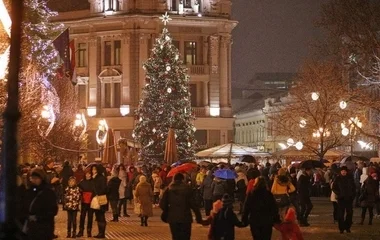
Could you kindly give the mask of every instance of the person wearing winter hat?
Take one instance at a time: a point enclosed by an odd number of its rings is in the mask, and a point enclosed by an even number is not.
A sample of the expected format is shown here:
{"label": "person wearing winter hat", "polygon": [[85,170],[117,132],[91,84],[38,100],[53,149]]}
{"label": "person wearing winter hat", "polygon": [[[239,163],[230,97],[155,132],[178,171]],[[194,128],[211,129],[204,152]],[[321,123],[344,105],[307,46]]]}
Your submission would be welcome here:
{"label": "person wearing winter hat", "polygon": [[27,191],[25,197],[25,208],[27,212],[27,220],[24,226],[24,232],[28,238],[26,239],[35,240],[44,239],[49,240],[54,239],[54,218],[58,212],[57,198],[55,192],[51,189],[49,185],[46,181],[46,175],[44,170],[39,168],[34,168],[31,172],[30,177],[31,187]]}
{"label": "person wearing winter hat", "polygon": [[[209,225],[211,224],[208,237],[209,240],[235,240],[235,226],[240,227],[244,227],[244,224],[240,221],[236,215],[233,210],[233,199],[228,194],[224,194],[221,201],[215,201],[213,213],[207,220],[202,222],[203,225]],[[221,204],[222,208],[218,209]]]}
{"label": "person wearing winter hat", "polygon": [[287,212],[283,222],[279,224],[275,224],[274,227],[276,230],[280,231],[280,232],[282,236],[282,240],[302,240],[304,239],[301,232],[300,228],[296,222],[296,213],[295,209],[291,208],[289,208]]}
{"label": "person wearing winter hat", "polygon": [[77,235],[77,237],[83,237],[84,228],[86,216],[87,216],[87,237],[92,237],[93,212],[91,208],[91,201],[94,195],[93,192],[94,186],[92,180],[92,176],[90,168],[85,171],[85,179],[82,180],[78,185],[80,189],[82,194],[81,201],[81,205],[80,220],[79,231]]}
{"label": "person wearing winter hat", "polygon": [[348,169],[345,165],[340,168],[340,175],[336,177],[336,178],[333,184],[332,191],[336,194],[337,198],[338,206],[338,217],[339,227],[340,233],[344,233],[345,230],[349,234],[351,231],[353,212],[353,202],[355,198],[356,192],[355,182],[353,176],[350,174],[348,174]]}

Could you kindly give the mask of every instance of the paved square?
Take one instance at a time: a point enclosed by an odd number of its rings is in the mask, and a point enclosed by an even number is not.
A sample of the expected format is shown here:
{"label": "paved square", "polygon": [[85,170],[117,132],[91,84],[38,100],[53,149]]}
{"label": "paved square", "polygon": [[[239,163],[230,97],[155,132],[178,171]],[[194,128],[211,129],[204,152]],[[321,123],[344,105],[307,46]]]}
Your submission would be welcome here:
{"label": "paved square", "polygon": [[[354,223],[351,234],[340,234],[338,230],[337,225],[333,223],[332,216],[332,204],[325,198],[313,199],[314,208],[310,217],[310,221],[311,227],[301,229],[304,235],[305,240],[325,240],[329,239],[346,240],[380,240],[380,219],[374,219],[374,224],[371,226],[365,225],[361,226],[357,224],[360,220],[359,216],[362,210],[358,208],[354,208]],[[118,240],[124,239],[129,240],[171,240],[170,232],[168,225],[162,222],[159,217],[161,212],[158,208],[154,210],[155,216],[149,219],[149,227],[140,227],[140,220],[133,212],[132,208],[127,209],[132,217],[128,218],[122,217],[118,223],[108,222],[106,233],[107,239]],[[66,212],[60,211],[56,221],[56,233],[61,237],[58,239],[65,239],[66,233]],[[192,240],[207,240],[208,227],[204,227],[194,223],[192,233]],[[243,229],[236,229],[236,240],[248,240],[252,239],[249,228]],[[276,240],[280,240],[279,234],[275,229],[272,239]],[[96,222],[94,222],[93,235],[97,234]],[[112,218],[111,214],[107,212],[106,216],[108,221]],[[87,238],[76,238],[79,239],[89,239]]]}

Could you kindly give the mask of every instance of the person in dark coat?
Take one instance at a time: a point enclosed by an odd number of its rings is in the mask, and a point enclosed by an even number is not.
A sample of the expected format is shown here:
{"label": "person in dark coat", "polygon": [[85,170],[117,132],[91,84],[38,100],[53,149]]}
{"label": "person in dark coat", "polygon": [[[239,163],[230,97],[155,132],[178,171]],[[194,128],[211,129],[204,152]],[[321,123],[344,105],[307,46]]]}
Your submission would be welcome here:
{"label": "person in dark coat", "polygon": [[77,182],[80,183],[85,177],[85,170],[84,172],[82,164],[79,164],[76,171],[74,173],[74,177],[75,177]]}
{"label": "person in dark coat", "polygon": [[227,193],[228,193],[228,186],[225,180],[215,177],[213,181],[211,186],[212,190],[212,198],[213,202],[218,201],[216,200],[221,200],[224,194]]}
{"label": "person in dark coat", "polygon": [[121,179],[118,176],[118,175],[117,171],[113,171],[111,177],[111,178],[108,183],[108,192],[107,196],[110,203],[113,215],[113,220],[110,221],[114,222],[118,222],[119,213],[118,210],[119,192],[119,188],[121,183]]}
{"label": "person in dark coat", "polygon": [[252,165],[248,170],[246,176],[247,174],[247,178],[249,182],[251,179],[255,179],[260,176],[261,176],[261,174],[259,170],[258,169],[257,165],[253,165],[252,163],[253,167]]}
{"label": "person in dark coat", "polygon": [[27,212],[27,222],[23,229],[26,234],[28,240],[50,240],[55,238],[54,231],[54,218],[58,212],[57,200],[56,195],[49,185],[46,181],[46,177],[45,173],[43,169],[36,168],[32,170],[30,177],[31,184],[31,188],[27,190],[26,194],[25,201]]}
{"label": "person in dark coat", "polygon": [[91,171],[89,171],[85,173],[85,179],[81,181],[78,185],[80,189],[82,194],[81,201],[81,205],[80,220],[79,231],[77,235],[77,237],[83,237],[84,228],[86,216],[87,214],[87,237],[92,237],[93,212],[93,211],[90,206],[93,195],[94,186],[92,180],[92,176]]}
{"label": "person in dark coat", "polygon": [[191,212],[191,209],[195,214],[197,223],[202,223],[202,218],[201,213],[194,199],[193,192],[190,186],[184,182],[185,178],[182,173],[177,173],[173,178],[173,182],[169,185],[168,189],[164,192],[163,196],[160,202],[160,208],[164,211],[161,217],[163,221],[169,223],[172,237],[172,240],[191,240],[191,226],[193,219]]}
{"label": "person in dark coat", "polygon": [[253,239],[258,240],[271,240],[272,228],[275,223],[280,223],[279,211],[273,195],[268,189],[266,181],[264,177],[259,177],[256,181],[253,191],[248,194],[244,207],[242,218],[242,222],[246,225],[250,225],[251,232]]}
{"label": "person in dark coat", "polygon": [[336,194],[338,203],[338,218],[340,234],[346,231],[349,233],[351,232],[352,221],[353,215],[353,202],[355,198],[356,192],[355,184],[353,176],[350,174],[348,174],[348,169],[345,165],[340,168],[340,174],[335,180],[333,184],[333,192]]}
{"label": "person in dark coat", "polygon": [[57,194],[57,196],[59,195],[58,192],[59,191],[60,179],[58,174],[54,168],[54,162],[52,159],[48,159],[45,163],[44,169],[46,178],[46,182],[51,189]]}
{"label": "person in dark coat", "polygon": [[60,173],[62,188],[65,190],[68,186],[68,182],[70,177],[74,176],[74,173],[68,161],[65,161],[63,165],[63,168],[61,172]]}
{"label": "person in dark coat", "polygon": [[297,183],[297,187],[299,204],[300,208],[299,217],[300,226],[306,227],[311,225],[308,222],[308,217],[311,212],[312,208],[313,210],[313,205],[310,198],[311,179],[310,178],[312,175],[312,170],[308,167],[299,178]]}
{"label": "person in dark coat", "polygon": [[369,175],[367,179],[365,180],[361,189],[360,201],[360,205],[362,208],[361,220],[360,224],[363,225],[365,218],[366,213],[368,208],[369,214],[369,225],[372,225],[373,217],[373,207],[374,209],[376,203],[379,199],[379,185],[377,173],[374,170],[370,169]]}
{"label": "person in dark coat", "polygon": [[209,216],[212,209],[213,200],[212,199],[213,195],[212,192],[213,174],[213,173],[210,169],[207,173],[207,174],[200,187],[203,194],[204,205],[205,211],[206,216]]}
{"label": "person in dark coat", "polygon": [[[209,239],[214,240],[235,240],[235,227],[245,227],[245,225],[240,221],[236,215],[233,210],[233,200],[227,193],[222,197],[223,206],[215,215],[212,219],[212,226],[210,230],[211,236],[209,236]],[[203,225],[211,224],[211,222],[204,221]]]}
{"label": "person in dark coat", "polygon": [[[95,197],[96,196],[106,195],[107,193],[107,181],[106,177],[102,174],[98,173],[99,167],[99,165],[94,165],[91,167],[92,175],[93,179],[92,179],[94,187],[93,193]],[[100,209],[94,209],[95,214],[97,223],[98,225],[98,234],[93,238],[105,238],[106,224],[105,213],[108,209],[108,204],[100,206]]]}

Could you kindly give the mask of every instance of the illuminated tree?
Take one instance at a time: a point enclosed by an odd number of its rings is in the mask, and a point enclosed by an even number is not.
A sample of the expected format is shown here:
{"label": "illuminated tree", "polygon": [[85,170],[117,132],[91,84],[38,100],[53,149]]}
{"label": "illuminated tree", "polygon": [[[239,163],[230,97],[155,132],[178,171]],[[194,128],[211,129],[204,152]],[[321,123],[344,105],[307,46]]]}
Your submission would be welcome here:
{"label": "illuminated tree", "polygon": [[150,57],[144,65],[146,72],[146,85],[143,90],[143,96],[140,102],[137,112],[137,123],[134,130],[134,134],[137,141],[141,143],[142,147],[140,154],[141,159],[145,161],[156,160],[162,160],[165,147],[165,142],[168,135],[169,128],[174,128],[176,135],[176,141],[178,148],[178,156],[180,160],[185,161],[194,157],[194,148],[196,141],[194,136],[195,128],[192,123],[194,117],[191,107],[189,85],[189,76],[180,58],[178,49],[173,45],[171,36],[166,28],[164,28],[162,34],[157,38]]}

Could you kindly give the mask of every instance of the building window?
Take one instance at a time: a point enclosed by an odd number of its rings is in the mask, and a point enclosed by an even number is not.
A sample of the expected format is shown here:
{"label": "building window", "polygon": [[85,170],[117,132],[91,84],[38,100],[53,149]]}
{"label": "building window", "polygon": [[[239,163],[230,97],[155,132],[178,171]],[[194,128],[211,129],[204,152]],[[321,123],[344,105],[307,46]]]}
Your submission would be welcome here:
{"label": "building window", "polygon": [[185,64],[197,65],[196,64],[197,50],[196,42],[194,41],[185,41],[185,54],[184,52],[185,60]]}
{"label": "building window", "polygon": [[191,0],[183,0],[184,7],[187,8],[192,8],[191,4]]}
{"label": "building window", "polygon": [[104,92],[103,93],[103,98],[104,96],[103,103],[103,107],[106,108],[119,108],[121,104],[121,88],[120,82],[115,82],[111,83],[109,82],[107,83],[103,83]]}
{"label": "building window", "polygon": [[113,41],[104,41],[104,50],[103,55],[104,53],[103,60],[103,66],[108,66],[121,65],[121,40],[117,40]]}
{"label": "building window", "polygon": [[104,44],[104,66],[111,66],[111,52],[112,46],[111,41],[105,41]]}
{"label": "building window", "polygon": [[81,109],[85,109],[87,106],[87,84],[78,84],[78,107]]}
{"label": "building window", "polygon": [[87,65],[87,44],[85,43],[79,43],[78,46],[78,67],[86,67]]}
{"label": "building window", "polygon": [[177,11],[178,7],[177,6],[177,0],[172,0],[171,9],[171,11]]}
{"label": "building window", "polygon": [[120,65],[121,63],[121,41],[119,40],[115,41],[114,42],[114,65]]}
{"label": "building window", "polygon": [[172,44],[179,50],[180,45],[179,42],[180,41],[172,40]]}

